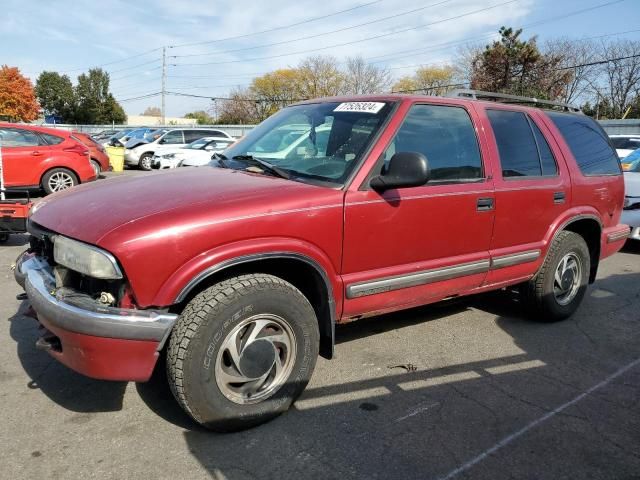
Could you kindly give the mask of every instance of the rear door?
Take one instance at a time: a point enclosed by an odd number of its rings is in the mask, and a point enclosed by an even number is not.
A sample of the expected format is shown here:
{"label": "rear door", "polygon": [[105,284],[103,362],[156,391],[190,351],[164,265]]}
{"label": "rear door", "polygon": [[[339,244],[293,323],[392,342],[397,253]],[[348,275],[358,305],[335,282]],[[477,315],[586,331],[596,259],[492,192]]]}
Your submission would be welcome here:
{"label": "rear door", "polygon": [[48,152],[48,148],[36,133],[31,131],[17,128],[0,128],[0,140],[2,151],[4,183],[6,187],[31,186],[36,186],[38,182],[38,173],[41,169],[41,165]]}
{"label": "rear door", "polygon": [[519,278],[526,278],[536,271],[544,246],[544,239],[550,227],[571,205],[571,184],[568,170],[558,147],[541,118],[541,112],[524,109],[518,110],[497,106],[484,109],[487,121],[487,133],[492,154],[498,160],[494,180],[496,204],[495,226],[491,246],[492,269],[486,280],[485,285],[497,284]]}
{"label": "rear door", "polygon": [[[413,104],[367,178],[358,190],[349,190],[346,195],[343,259],[343,274],[346,290],[343,316],[354,317],[367,313],[388,311],[403,307],[422,304],[481,286],[489,267],[489,251],[494,214],[493,210],[494,198],[490,172],[483,163],[474,114],[461,104]],[[390,190],[380,193],[369,188],[369,179],[380,172],[396,152],[420,152],[428,158],[431,174],[431,180],[423,186]]]}

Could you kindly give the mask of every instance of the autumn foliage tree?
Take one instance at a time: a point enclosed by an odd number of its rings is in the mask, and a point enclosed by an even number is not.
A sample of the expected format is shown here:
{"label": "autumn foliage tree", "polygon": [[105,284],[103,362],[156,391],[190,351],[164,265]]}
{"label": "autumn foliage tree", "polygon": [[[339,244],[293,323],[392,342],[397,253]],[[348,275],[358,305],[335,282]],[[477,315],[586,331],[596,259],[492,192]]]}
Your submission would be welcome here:
{"label": "autumn foliage tree", "polygon": [[393,91],[400,93],[417,93],[427,95],[443,95],[456,86],[454,82],[455,71],[452,66],[446,65],[444,66],[427,66],[421,67],[412,75],[400,78],[393,86]]}
{"label": "autumn foliage tree", "polygon": [[20,72],[18,68],[4,65],[0,69],[0,116],[11,121],[17,121],[28,122],[37,119],[39,112],[39,107],[35,95],[33,86],[29,79],[23,76]]}

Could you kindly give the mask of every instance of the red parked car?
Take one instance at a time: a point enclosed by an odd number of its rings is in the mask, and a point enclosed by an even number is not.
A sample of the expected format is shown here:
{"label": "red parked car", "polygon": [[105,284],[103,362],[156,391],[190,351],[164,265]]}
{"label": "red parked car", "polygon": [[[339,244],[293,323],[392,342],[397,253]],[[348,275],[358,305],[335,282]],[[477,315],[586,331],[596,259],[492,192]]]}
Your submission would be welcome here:
{"label": "red parked car", "polygon": [[[31,246],[17,262],[16,280],[23,285],[45,333],[37,344],[71,369],[99,379],[147,381],[159,358],[165,359],[168,379],[177,401],[198,423],[215,430],[235,430],[261,423],[285,411],[304,389],[313,372],[317,355],[332,356],[336,324],[456,297],[517,285],[532,319],[547,322],[568,318],[578,307],[602,260],[621,248],[630,229],[619,222],[624,200],[624,186],[619,161],[606,135],[594,120],[562,105],[548,104],[549,111],[512,103],[537,103],[534,99],[507,97],[510,104],[477,101],[480,96],[503,97],[466,91],[456,98],[390,95],[318,99],[288,106],[248,133],[244,139],[216,157],[217,166],[175,170],[147,177],[131,177],[61,193],[35,210],[30,218]],[[286,147],[300,140],[300,129],[307,138],[290,151]]]}
{"label": "red parked car", "polygon": [[101,172],[111,171],[111,167],[109,162],[109,158],[103,145],[94,140],[90,135],[80,132],[74,131],[71,137],[78,141],[87,147],[90,153],[90,162],[93,169],[97,176],[99,176]]}
{"label": "red parked car", "polygon": [[72,138],[70,132],[44,127],[20,124],[0,123],[0,143],[2,151],[5,187],[9,189],[43,189],[48,194],[69,188],[96,179],[96,174],[89,161],[89,151],[86,146]]}

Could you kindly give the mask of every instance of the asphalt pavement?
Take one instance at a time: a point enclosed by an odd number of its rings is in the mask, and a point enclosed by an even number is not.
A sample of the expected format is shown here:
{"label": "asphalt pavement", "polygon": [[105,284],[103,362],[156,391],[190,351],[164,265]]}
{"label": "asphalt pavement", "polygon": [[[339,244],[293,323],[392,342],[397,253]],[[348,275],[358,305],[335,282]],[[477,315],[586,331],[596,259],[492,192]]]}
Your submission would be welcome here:
{"label": "asphalt pavement", "polygon": [[622,252],[605,261],[576,316],[556,324],[538,324],[526,319],[516,296],[504,291],[369,319],[337,328],[337,358],[331,361],[320,359],[305,394],[288,413],[265,425],[235,434],[214,434],[197,427],[179,408],[169,392],[161,367],[147,384],[97,381],[78,375],[36,349],[37,323],[23,314],[28,305],[15,299],[20,290],[13,280],[9,267],[26,244],[26,236],[14,236],[0,251],[0,479],[115,478],[312,479],[640,479],[640,244],[628,244]]}

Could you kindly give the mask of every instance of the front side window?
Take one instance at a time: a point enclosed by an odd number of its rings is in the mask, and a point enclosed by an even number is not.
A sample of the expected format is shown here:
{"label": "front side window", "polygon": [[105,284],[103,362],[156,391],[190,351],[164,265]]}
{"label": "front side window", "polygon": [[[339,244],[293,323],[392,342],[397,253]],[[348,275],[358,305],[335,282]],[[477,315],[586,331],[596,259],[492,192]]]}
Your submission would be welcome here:
{"label": "front side window", "polygon": [[357,165],[391,111],[393,102],[324,102],[320,103],[296,105],[285,108],[250,131],[244,138],[227,149],[224,154],[226,158],[246,162],[250,161],[247,157],[263,160],[288,172],[293,180],[339,184],[343,184]]}
{"label": "front side window", "polygon": [[171,131],[167,133],[166,134],[162,139],[162,143],[165,144],[183,144],[184,142],[183,136],[183,132],[179,130],[175,131]]}
{"label": "front side window", "polygon": [[617,175],[621,174],[620,162],[605,133],[595,121],[586,115],[555,112],[546,112],[560,132],[568,145],[583,175],[587,176],[610,175]]}
{"label": "front side window", "polygon": [[481,179],[483,175],[481,156],[475,132],[471,119],[465,109],[459,107],[436,105],[414,105],[409,112],[400,128],[384,154],[385,169],[394,153],[403,152],[416,152],[421,153],[427,158],[430,170],[430,182],[455,182]]}
{"label": "front side window", "polygon": [[0,142],[2,147],[34,147],[40,145],[40,140],[38,136],[32,132],[27,130],[8,128],[0,128]]}

